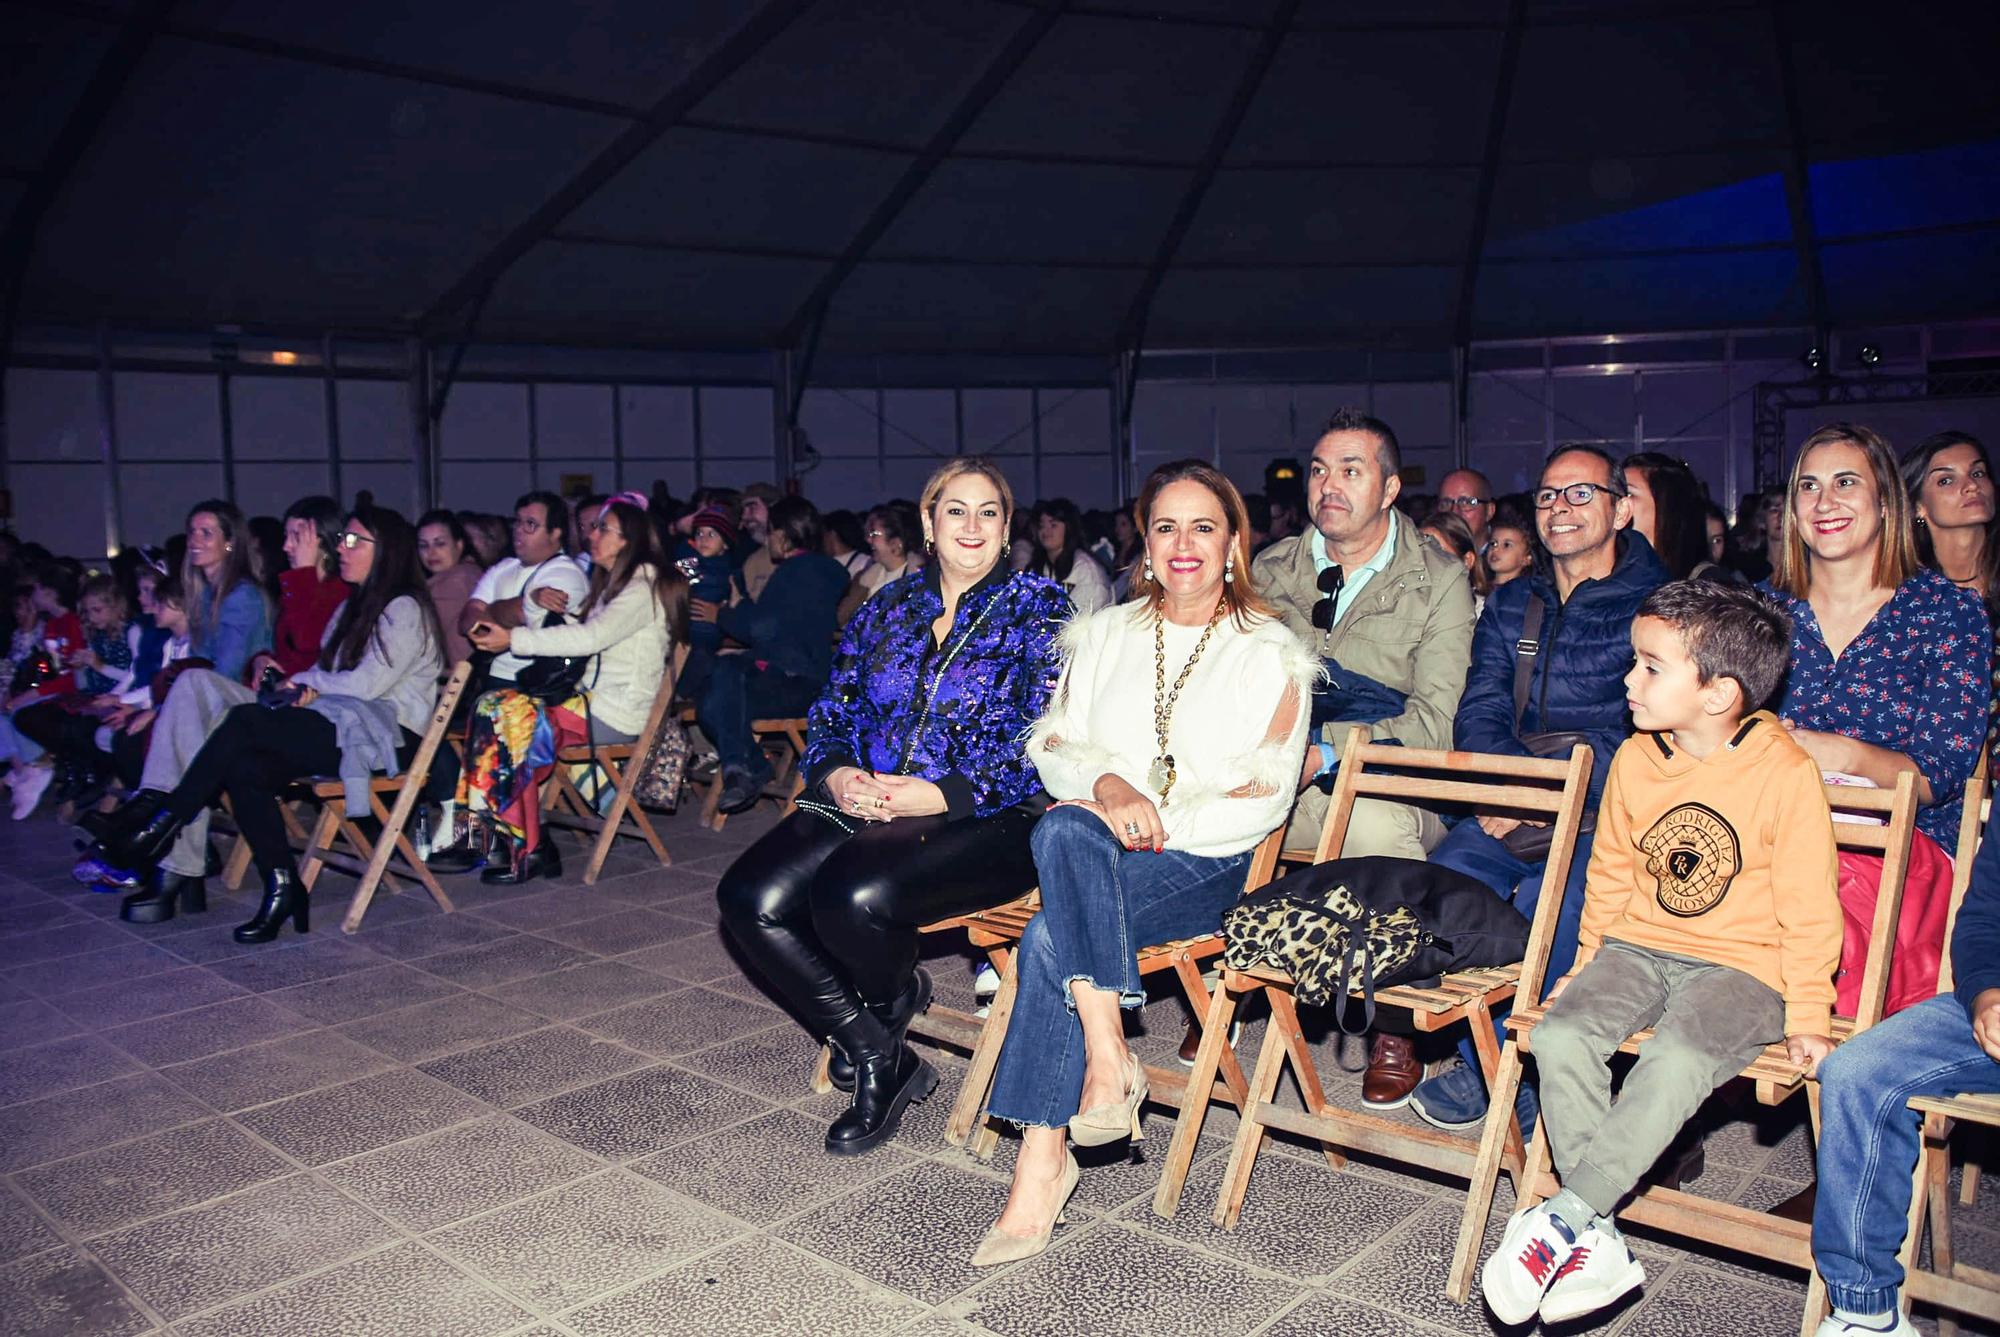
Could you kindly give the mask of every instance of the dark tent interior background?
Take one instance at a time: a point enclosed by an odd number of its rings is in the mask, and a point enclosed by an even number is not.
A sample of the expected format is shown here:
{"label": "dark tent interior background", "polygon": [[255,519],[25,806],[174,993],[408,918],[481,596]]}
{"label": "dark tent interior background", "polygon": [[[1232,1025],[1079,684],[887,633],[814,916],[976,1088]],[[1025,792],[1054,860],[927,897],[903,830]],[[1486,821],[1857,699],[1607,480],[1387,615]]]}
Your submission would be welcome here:
{"label": "dark tent interior background", "polygon": [[1341,402],[1367,404],[1402,432],[1420,492],[1464,457],[1517,488],[1555,440],[1683,454],[1726,506],[1781,464],[1782,441],[1815,416],[1882,422],[1897,441],[1946,424],[1999,433],[2000,157],[2000,5],[1534,0],[718,0],[279,5],[220,0],[0,4],[0,286],[5,295],[4,469],[18,531],[67,552],[171,531],[195,499],[228,494],[254,513],[311,490],[496,509],[528,484],[735,483],[790,475],[827,506],[913,493],[940,455],[998,452],[1023,494],[1111,504],[1163,457],[1211,455],[1248,487]]}

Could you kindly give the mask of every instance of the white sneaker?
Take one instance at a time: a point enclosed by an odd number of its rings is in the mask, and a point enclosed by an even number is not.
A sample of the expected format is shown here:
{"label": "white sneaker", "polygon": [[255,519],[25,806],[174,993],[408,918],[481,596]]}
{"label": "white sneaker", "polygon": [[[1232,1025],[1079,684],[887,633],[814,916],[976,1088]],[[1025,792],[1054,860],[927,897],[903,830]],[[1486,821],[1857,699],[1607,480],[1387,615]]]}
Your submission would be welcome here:
{"label": "white sneaker", "polygon": [[24,820],[32,814],[53,780],[53,768],[48,766],[30,765],[15,770],[12,780],[12,818],[17,821]]}
{"label": "white sneaker", "polygon": [[1601,1310],[1644,1283],[1644,1270],[1621,1238],[1594,1225],[1583,1230],[1568,1257],[1554,1275],[1538,1309],[1544,1323],[1559,1323]]}
{"label": "white sneaker", "polygon": [[1565,1224],[1553,1215],[1544,1203],[1513,1213],[1498,1247],[1481,1268],[1481,1287],[1484,1298],[1495,1317],[1508,1326],[1523,1325],[1536,1317],[1544,1294],[1574,1248],[1574,1238]]}
{"label": "white sneaker", "polygon": [[1001,977],[989,960],[981,963],[975,975],[974,994],[976,1003],[975,1016],[983,1019],[989,1015],[991,1005],[1001,987]]}
{"label": "white sneaker", "polygon": [[1885,1327],[1868,1326],[1831,1315],[1822,1320],[1815,1333],[1815,1337],[1917,1337],[1918,1331],[1899,1307],[1893,1314],[1891,1326]]}

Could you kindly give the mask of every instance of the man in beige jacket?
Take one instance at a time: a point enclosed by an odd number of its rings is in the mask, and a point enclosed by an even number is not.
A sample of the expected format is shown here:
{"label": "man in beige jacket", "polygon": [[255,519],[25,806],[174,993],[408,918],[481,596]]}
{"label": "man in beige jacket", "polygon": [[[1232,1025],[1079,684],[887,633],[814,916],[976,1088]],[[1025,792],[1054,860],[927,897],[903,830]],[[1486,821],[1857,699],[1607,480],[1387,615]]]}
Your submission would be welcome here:
{"label": "man in beige jacket", "polygon": [[[1311,530],[1269,546],[1253,563],[1256,587],[1276,608],[1288,627],[1325,660],[1336,682],[1322,691],[1339,692],[1344,678],[1358,674],[1405,697],[1401,711],[1366,723],[1374,740],[1394,739],[1409,747],[1440,749],[1452,746],[1453,721],[1469,666],[1474,617],[1473,594],[1463,565],[1424,539],[1417,527],[1393,508],[1400,489],[1400,450],[1392,428],[1357,409],[1343,408],[1327,422],[1313,448],[1305,482]],[[1436,815],[1422,808],[1372,799],[1357,800],[1342,852],[1344,856],[1389,855],[1422,860],[1446,832]],[[1423,1072],[1405,1038],[1378,1034],[1363,1100],[1382,1109],[1404,1104]],[[1320,783],[1308,783],[1296,802],[1286,840],[1286,848],[1310,848],[1318,840],[1330,801]],[[1322,724],[1306,764],[1323,779],[1337,764],[1336,750],[1354,722]]]}

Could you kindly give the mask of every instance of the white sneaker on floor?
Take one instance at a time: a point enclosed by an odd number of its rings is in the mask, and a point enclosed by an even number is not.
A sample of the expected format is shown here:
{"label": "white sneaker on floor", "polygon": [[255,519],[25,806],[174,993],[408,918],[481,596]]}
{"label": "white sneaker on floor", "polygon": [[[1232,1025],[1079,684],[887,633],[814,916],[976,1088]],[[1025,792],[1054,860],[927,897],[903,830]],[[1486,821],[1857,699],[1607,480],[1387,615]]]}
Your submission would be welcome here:
{"label": "white sneaker on floor", "polygon": [[1918,1331],[1903,1312],[1899,1309],[1893,1313],[1891,1325],[1886,1327],[1867,1326],[1831,1315],[1823,1319],[1816,1331],[1815,1337],[1918,1337]]}
{"label": "white sneaker on floor", "polygon": [[1566,1224],[1558,1220],[1544,1203],[1513,1213],[1498,1247],[1481,1268],[1481,1293],[1495,1316],[1510,1327],[1525,1324],[1536,1317],[1545,1293],[1573,1249],[1574,1239]]}
{"label": "white sneaker on floor", "polygon": [[981,963],[976,973],[974,982],[975,1016],[982,1019],[989,1015],[991,1005],[1001,987],[1001,977],[990,961]]}
{"label": "white sneaker on floor", "polygon": [[1539,1312],[1544,1323],[1559,1323],[1601,1310],[1644,1283],[1645,1271],[1619,1236],[1596,1226],[1583,1229],[1568,1257],[1558,1269],[1540,1303]]}
{"label": "white sneaker on floor", "polygon": [[24,820],[32,814],[53,780],[53,767],[30,765],[15,770],[12,779],[12,818],[17,821]]}

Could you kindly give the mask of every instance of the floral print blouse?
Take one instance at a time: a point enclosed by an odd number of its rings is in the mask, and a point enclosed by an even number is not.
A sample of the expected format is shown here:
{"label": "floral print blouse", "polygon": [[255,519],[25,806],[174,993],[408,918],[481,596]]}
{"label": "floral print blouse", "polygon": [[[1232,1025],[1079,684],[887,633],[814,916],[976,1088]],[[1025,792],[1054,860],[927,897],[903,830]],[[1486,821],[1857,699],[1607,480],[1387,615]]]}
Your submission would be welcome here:
{"label": "floral print blouse", "polygon": [[1922,569],[1903,582],[1836,660],[1830,653],[1808,600],[1759,587],[1793,618],[1790,668],[1772,709],[1801,728],[1835,733],[1907,755],[1929,784],[1934,802],[1919,809],[1916,825],[1949,853],[1955,850],[1964,788],[1984,743],[1992,695],[1993,635],[1979,599],[1934,571]]}

